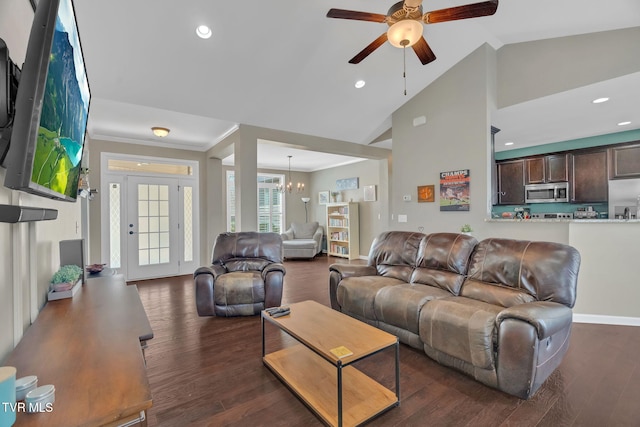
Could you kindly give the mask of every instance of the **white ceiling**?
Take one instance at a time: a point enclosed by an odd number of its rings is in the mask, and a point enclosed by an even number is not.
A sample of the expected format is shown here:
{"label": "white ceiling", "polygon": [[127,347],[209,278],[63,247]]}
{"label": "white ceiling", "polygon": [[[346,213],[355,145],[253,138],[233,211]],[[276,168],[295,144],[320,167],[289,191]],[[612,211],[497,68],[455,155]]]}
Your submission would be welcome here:
{"label": "white ceiling", "polygon": [[[172,0],[113,0],[106,2],[74,0],[92,94],[89,134],[94,138],[204,151],[215,145],[240,123],[364,144],[368,144],[391,126],[392,113],[461,59],[486,42],[496,48],[509,43],[640,26],[640,2],[636,0],[513,0],[501,2],[494,16],[424,26],[426,38],[438,59],[423,67],[411,50],[407,52],[407,96],[403,96],[402,51],[386,43],[356,66],[347,61],[386,30],[386,24],[325,18],[331,7],[385,14],[394,1],[374,2],[367,0],[321,0],[311,1],[283,0],[232,2],[197,0],[179,2]],[[540,132],[546,112],[554,136],[572,127],[570,122],[552,123],[568,110],[564,103],[591,96],[588,88],[528,103],[527,119]],[[304,170],[305,162],[319,160],[318,153],[288,149],[274,152],[266,147],[259,152],[260,167],[287,168],[287,155],[292,155],[292,169]],[[533,134],[518,118],[527,106],[519,104],[499,118],[498,128],[521,127],[521,135]],[[433,0],[423,3],[424,11],[470,3],[462,0]],[[609,133],[584,115],[564,119],[590,125],[589,132]],[[206,41],[195,36],[195,28],[202,23],[211,27],[214,35]],[[168,138],[160,139],[151,136],[150,126],[163,126],[172,129]],[[602,107],[610,111],[619,107],[616,83],[607,88],[613,101]],[[353,84],[359,79],[365,79],[366,87],[357,90]],[[630,128],[640,128],[640,116],[634,119]],[[629,93],[628,81],[621,94]],[[334,165],[343,159],[331,159]],[[637,92],[630,101],[639,99]]]}

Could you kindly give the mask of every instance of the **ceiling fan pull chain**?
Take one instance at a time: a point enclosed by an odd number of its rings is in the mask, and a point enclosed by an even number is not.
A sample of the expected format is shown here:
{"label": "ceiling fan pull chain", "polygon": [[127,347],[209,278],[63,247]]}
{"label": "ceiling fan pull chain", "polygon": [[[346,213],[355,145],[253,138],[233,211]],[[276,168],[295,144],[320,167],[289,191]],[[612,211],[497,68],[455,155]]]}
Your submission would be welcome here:
{"label": "ceiling fan pull chain", "polygon": [[404,93],[405,97],[407,95],[406,86],[406,45],[404,45],[403,48],[403,73],[404,89]]}

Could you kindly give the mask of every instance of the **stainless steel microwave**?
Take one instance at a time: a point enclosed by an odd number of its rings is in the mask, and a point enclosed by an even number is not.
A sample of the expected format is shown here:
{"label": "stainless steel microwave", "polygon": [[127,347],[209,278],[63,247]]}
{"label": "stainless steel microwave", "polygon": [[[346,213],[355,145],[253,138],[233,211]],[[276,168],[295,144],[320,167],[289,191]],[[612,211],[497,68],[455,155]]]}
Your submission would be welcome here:
{"label": "stainless steel microwave", "polygon": [[557,182],[559,183],[535,184],[525,185],[525,203],[550,203],[569,202],[569,186],[568,182]]}

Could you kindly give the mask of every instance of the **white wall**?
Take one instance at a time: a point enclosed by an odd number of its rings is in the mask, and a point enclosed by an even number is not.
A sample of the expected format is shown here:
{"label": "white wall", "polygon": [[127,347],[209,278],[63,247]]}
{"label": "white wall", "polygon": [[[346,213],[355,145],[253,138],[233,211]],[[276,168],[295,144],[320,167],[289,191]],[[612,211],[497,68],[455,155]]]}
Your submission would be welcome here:
{"label": "white wall", "polygon": [[[517,88],[528,85],[528,81],[516,81],[508,65],[536,62],[536,58],[529,56],[539,49],[529,44],[521,53],[527,57],[518,58],[516,46],[509,48],[509,61],[497,61],[495,52],[488,46],[483,46],[468,56],[393,114],[393,150],[394,172],[392,213],[408,214],[408,223],[391,222],[390,229],[415,230],[422,225],[426,231],[456,231],[464,223],[472,224],[476,238],[501,237],[530,240],[543,240],[571,244],[579,250],[582,260],[574,311],[582,320],[601,321],[605,318],[640,325],[640,287],[636,283],[637,263],[640,258],[640,223],[544,223],[497,221],[487,221],[488,216],[490,151],[487,149],[490,137],[491,112],[495,110],[498,90],[509,90],[506,85],[496,85],[496,76],[509,74],[512,78],[508,87]],[[440,212],[437,202],[430,203],[402,202],[402,194],[415,194],[417,185],[438,184],[438,172],[459,169],[471,169],[471,210],[467,212]],[[539,80],[554,80],[567,81],[567,74],[576,72],[572,66],[563,62],[562,49],[572,50],[572,43],[600,45],[592,34],[584,38],[572,38],[554,46],[560,51],[553,52],[557,62],[538,76]],[[428,124],[416,128],[412,126],[413,117],[426,115]],[[555,83],[536,84],[542,94]],[[631,70],[640,71],[640,62],[636,58]],[[593,54],[592,60],[599,63],[600,57]],[[566,61],[572,62],[572,55],[566,55]],[[596,80],[600,74],[595,72],[591,77]],[[607,40],[611,34],[602,34]],[[500,95],[505,99],[513,97]]]}
{"label": "white wall", "polygon": [[[388,213],[386,159],[383,160],[367,160],[343,166],[318,171],[311,173],[311,185],[310,220],[318,221],[325,229],[326,236],[326,206],[318,204],[318,192],[323,191],[336,191],[336,180],[340,179],[357,177],[359,181],[359,189],[342,191],[342,202],[354,201],[359,203],[359,241],[360,255],[367,257],[369,249],[374,238],[383,231],[388,229],[387,217]],[[373,202],[364,202],[364,192],[363,187],[367,185],[375,185],[377,192],[377,200]]]}
{"label": "white wall", "polygon": [[[0,307],[0,360],[4,359],[14,346],[30,323],[31,308],[39,309],[45,304],[48,284],[52,274],[59,266],[59,249],[58,244],[59,240],[81,238],[80,216],[80,203],[58,202],[11,190],[0,187],[0,204],[20,204],[26,206],[54,208],[58,210],[58,219],[53,221],[45,221],[29,224],[10,224],[0,223]],[[0,5],[0,37],[7,43],[12,60],[21,67],[24,59],[33,13],[28,0],[1,0]],[[29,234],[30,227],[36,238],[34,246],[30,244]],[[29,287],[32,279],[37,288],[32,295]],[[0,182],[4,182],[5,172],[4,168],[0,168]]]}

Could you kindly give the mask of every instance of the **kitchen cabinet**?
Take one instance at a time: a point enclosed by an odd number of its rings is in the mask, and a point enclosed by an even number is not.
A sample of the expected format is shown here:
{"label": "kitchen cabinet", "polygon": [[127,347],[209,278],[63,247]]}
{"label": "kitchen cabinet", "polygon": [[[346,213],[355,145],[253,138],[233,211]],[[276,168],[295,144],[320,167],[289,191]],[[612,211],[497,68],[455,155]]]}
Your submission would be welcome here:
{"label": "kitchen cabinet", "polygon": [[608,198],[608,181],[607,158],[607,150],[597,150],[580,152],[576,152],[571,155],[571,203],[583,203],[606,202]]}
{"label": "kitchen cabinet", "polygon": [[498,204],[523,204],[525,199],[524,188],[524,160],[520,159],[520,160],[505,161],[497,164],[498,192]]}
{"label": "kitchen cabinet", "polygon": [[609,148],[610,167],[609,172],[611,179],[615,179],[636,178],[640,177],[640,144],[635,144],[624,146]]}
{"label": "kitchen cabinet", "polygon": [[526,184],[546,183],[546,176],[545,157],[533,157],[525,160],[526,179]]}
{"label": "kitchen cabinet", "polygon": [[556,182],[564,182],[568,181],[568,154],[555,154],[544,156],[536,157],[525,159],[525,184],[551,183]]}
{"label": "kitchen cabinet", "polygon": [[556,155],[549,155],[545,157],[546,161],[546,176],[547,182],[565,182],[569,180],[569,169],[568,154],[558,154]]}

